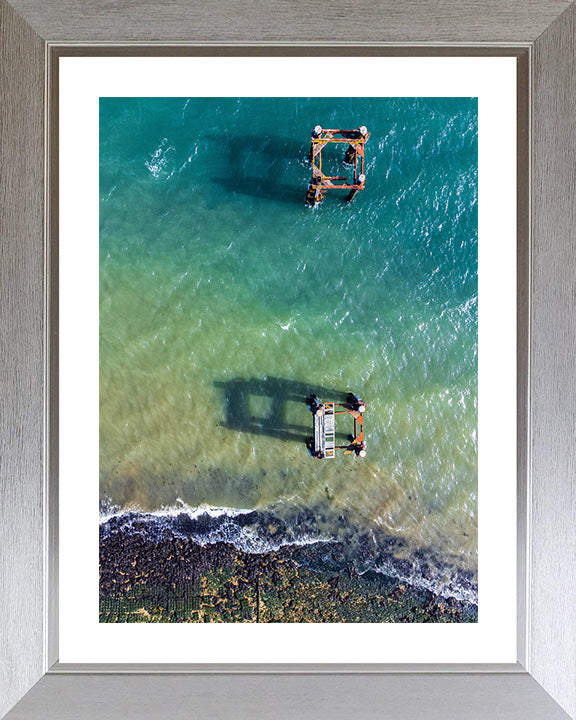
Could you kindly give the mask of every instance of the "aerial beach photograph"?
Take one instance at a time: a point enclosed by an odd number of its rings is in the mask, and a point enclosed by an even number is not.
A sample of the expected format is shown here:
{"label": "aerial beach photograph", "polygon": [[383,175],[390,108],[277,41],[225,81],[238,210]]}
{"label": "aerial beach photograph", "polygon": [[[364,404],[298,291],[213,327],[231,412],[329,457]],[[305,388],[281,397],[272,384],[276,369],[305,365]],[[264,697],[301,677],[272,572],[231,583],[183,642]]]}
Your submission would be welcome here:
{"label": "aerial beach photograph", "polygon": [[101,623],[196,623],[475,623],[478,619],[478,107],[476,97],[104,97],[100,99],[100,250],[100,430],[99,619]]}

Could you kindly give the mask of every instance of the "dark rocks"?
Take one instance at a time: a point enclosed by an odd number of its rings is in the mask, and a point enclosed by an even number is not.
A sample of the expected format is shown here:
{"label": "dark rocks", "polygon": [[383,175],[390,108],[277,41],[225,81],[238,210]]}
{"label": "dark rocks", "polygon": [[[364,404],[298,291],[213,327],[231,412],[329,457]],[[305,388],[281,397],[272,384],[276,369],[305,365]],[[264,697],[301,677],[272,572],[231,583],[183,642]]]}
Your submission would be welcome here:
{"label": "dark rocks", "polygon": [[100,569],[101,622],[475,622],[477,617],[475,608],[453,599],[443,600],[429,591],[422,591],[404,582],[393,581],[372,571],[360,576],[353,564],[344,561],[344,549],[337,544],[317,543],[305,546],[284,546],[281,551],[256,554],[242,552],[229,543],[219,542],[202,546],[192,540],[166,533],[139,533],[138,520],[131,519],[130,531],[126,532],[126,521],[113,523],[101,532]]}
{"label": "dark rocks", "polygon": [[[100,582],[102,621],[189,622],[402,622],[476,622],[477,607],[456,597],[476,597],[474,573],[457,568],[456,559],[443,557],[434,547],[410,551],[403,539],[375,530],[369,533],[357,529],[344,515],[329,517],[327,509],[295,509],[292,515],[256,510],[235,514],[180,514],[164,516],[130,512],[111,518],[100,526]],[[318,521],[333,529],[334,537],[310,542],[319,534]]]}

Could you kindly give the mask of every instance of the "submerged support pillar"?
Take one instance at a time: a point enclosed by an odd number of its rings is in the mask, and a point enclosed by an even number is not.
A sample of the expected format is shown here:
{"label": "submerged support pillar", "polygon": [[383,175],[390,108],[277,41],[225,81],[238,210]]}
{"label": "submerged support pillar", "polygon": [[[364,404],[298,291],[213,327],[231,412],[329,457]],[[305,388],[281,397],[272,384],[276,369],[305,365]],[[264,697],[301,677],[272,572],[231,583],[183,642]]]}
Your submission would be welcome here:
{"label": "submerged support pillar", "polygon": [[345,154],[344,161],[346,164],[353,165],[355,162],[357,151],[354,145],[350,144],[347,149]]}
{"label": "submerged support pillar", "polygon": [[358,178],[358,181],[355,187],[352,188],[346,199],[347,202],[351,202],[358,192],[360,190],[364,188],[365,179],[365,175],[361,174]]}
{"label": "submerged support pillar", "polygon": [[314,206],[320,202],[322,198],[320,178],[314,177],[310,182],[308,186],[306,197],[306,201],[305,201],[307,205]]}

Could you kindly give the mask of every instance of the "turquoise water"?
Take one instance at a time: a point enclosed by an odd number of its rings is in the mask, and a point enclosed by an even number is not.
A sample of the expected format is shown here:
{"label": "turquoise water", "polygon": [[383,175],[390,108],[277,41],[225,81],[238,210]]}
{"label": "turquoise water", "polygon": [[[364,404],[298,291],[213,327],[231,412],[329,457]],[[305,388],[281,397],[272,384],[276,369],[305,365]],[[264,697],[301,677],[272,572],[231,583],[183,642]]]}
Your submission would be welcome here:
{"label": "turquoise water", "polygon": [[[474,572],[477,564],[477,100],[471,98],[106,98],[100,100],[100,458],[102,511],[182,509],[193,516],[205,504],[233,517],[232,510],[260,509],[290,521],[296,534],[301,510],[313,513],[318,535],[337,537],[337,517],[378,541],[381,536],[402,538],[404,559],[423,551]],[[307,161],[311,129],[315,126],[353,128],[366,124],[371,135],[366,147],[366,189],[347,205],[343,192],[333,191],[317,209],[303,206],[311,168]],[[304,444],[313,427],[303,392],[319,389],[327,394],[354,391],[366,401],[367,458],[311,459]],[[334,175],[347,174],[339,153],[325,154]],[[349,434],[349,422],[336,429]]]}

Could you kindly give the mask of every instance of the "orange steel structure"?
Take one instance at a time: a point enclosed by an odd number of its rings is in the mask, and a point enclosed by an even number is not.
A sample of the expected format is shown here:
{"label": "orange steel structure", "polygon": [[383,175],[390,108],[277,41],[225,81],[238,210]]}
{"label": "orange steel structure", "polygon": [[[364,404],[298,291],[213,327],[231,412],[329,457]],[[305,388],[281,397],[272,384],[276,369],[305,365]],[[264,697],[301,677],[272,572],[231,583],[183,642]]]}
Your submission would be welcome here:
{"label": "orange steel structure", "polygon": [[351,444],[346,446],[336,446],[336,449],[343,449],[345,454],[350,454],[356,451],[356,449],[361,450],[364,448],[364,419],[362,414],[357,411],[346,408],[343,410],[335,410],[335,414],[350,413],[354,419],[354,437]]}
{"label": "orange steel structure", "polygon": [[354,436],[352,441],[349,445],[341,446],[335,446],[335,449],[343,449],[345,455],[354,452],[358,453],[365,448],[364,439],[364,419],[362,413],[356,410],[351,409],[350,407],[344,404],[336,404],[337,407],[342,407],[345,409],[339,410],[334,410],[335,414],[343,414],[348,413],[352,415],[354,419]]}
{"label": "orange steel structure", "polygon": [[[353,453],[357,456],[366,457],[366,445],[364,435],[364,413],[366,409],[366,403],[352,393],[348,393],[346,403],[322,402],[315,396],[310,396],[306,402],[314,417],[314,437],[309,444],[309,448],[313,456],[320,459],[333,458],[336,450],[344,450],[344,455]],[[354,420],[354,434],[347,445],[335,446],[335,415],[350,414]]]}
{"label": "orange steel structure", "polygon": [[[306,197],[306,204],[314,206],[323,201],[326,189],[346,189],[350,190],[346,200],[351,201],[359,190],[363,190],[365,182],[364,165],[364,146],[370,135],[364,125],[355,130],[333,129],[325,129],[317,125],[312,132],[311,139],[310,160],[312,164],[312,178],[308,186]],[[322,168],[322,150],[329,144],[347,144],[344,161],[354,167],[354,174],[353,181],[349,183],[347,177],[325,175]]]}

